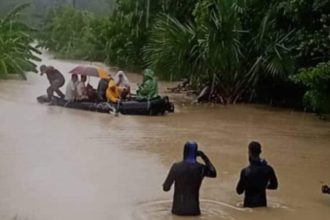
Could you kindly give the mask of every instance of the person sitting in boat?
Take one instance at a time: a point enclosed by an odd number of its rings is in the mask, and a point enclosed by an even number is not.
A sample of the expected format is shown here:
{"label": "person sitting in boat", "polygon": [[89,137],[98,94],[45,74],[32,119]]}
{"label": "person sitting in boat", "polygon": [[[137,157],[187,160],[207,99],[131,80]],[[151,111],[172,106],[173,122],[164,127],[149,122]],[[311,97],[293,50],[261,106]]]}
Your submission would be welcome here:
{"label": "person sitting in boat", "polygon": [[106,91],[106,97],[108,102],[117,103],[119,102],[121,97],[121,93],[122,91],[120,87],[118,87],[114,79],[110,77],[107,90]]}
{"label": "person sitting in boat", "polygon": [[102,78],[101,78],[98,84],[97,91],[97,100],[101,102],[105,102],[107,99],[106,94],[106,90],[107,90],[110,78],[111,77],[104,77]]}
{"label": "person sitting in boat", "polygon": [[139,87],[137,91],[137,99],[140,100],[149,100],[158,97],[158,83],[155,77],[155,76],[154,72],[150,69],[146,69],[144,72],[143,82]]}
{"label": "person sitting in boat", "polygon": [[330,194],[330,187],[326,185],[323,185],[322,188],[322,193],[326,194]]}
{"label": "person sitting in boat", "polygon": [[117,87],[118,87],[122,90],[121,95],[120,93],[122,99],[123,99],[130,95],[131,91],[130,87],[130,83],[126,75],[123,71],[119,71],[115,76],[114,79],[116,83]]}
{"label": "person sitting in boat", "polygon": [[59,97],[64,98],[65,96],[60,90],[61,87],[65,84],[65,80],[64,76],[60,73],[60,71],[51,66],[42,65],[40,68],[40,75],[46,74],[47,77],[50,84],[50,85],[47,89],[48,100],[51,100],[52,97],[54,92],[56,92]]}
{"label": "person sitting in boat", "polygon": [[86,80],[87,82],[87,77],[85,75],[81,75],[80,77],[80,81],[77,84],[77,95],[76,99],[79,100],[86,100],[88,99],[87,92],[87,88],[85,84]]}
{"label": "person sitting in boat", "polygon": [[77,95],[78,76],[77,74],[72,74],[71,79],[67,85],[66,89],[65,100],[69,101],[73,101],[77,99],[78,96]]}

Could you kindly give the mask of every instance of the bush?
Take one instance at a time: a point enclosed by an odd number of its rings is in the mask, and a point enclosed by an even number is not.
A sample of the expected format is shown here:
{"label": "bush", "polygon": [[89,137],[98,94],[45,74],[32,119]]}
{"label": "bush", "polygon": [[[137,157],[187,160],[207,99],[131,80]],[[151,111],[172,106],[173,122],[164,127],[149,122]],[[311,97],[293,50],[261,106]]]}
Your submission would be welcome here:
{"label": "bush", "polygon": [[18,6],[15,8],[3,18],[0,18],[0,78],[6,78],[10,74],[20,74],[25,80],[26,78],[24,72],[27,71],[36,71],[36,65],[32,61],[39,61],[41,60],[32,53],[41,53],[30,45],[34,41],[30,36],[32,29],[28,26],[19,20],[19,16],[21,12],[29,6],[29,4],[24,4]]}
{"label": "bush", "polygon": [[306,68],[301,69],[298,74],[290,78],[295,82],[303,85],[308,89],[304,96],[305,106],[306,104],[307,109],[321,113],[330,114],[330,101],[329,103],[330,97],[330,60],[326,63],[319,63],[316,67]]}

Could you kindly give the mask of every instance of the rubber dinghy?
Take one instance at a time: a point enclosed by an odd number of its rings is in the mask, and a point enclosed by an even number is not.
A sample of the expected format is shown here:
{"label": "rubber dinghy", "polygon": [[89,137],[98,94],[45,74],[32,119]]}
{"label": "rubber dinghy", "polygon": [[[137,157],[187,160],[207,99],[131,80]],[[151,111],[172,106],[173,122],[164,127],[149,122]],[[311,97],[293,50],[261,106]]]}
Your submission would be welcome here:
{"label": "rubber dinghy", "polygon": [[55,96],[53,98],[51,102],[49,101],[47,96],[43,95],[36,98],[39,103],[47,103],[58,106],[76,109],[91,111],[105,113],[109,113],[113,112],[114,113],[118,112],[125,115],[163,115],[167,112],[174,112],[174,103],[170,102],[168,96],[162,97],[158,97],[154,99],[147,101],[139,101],[135,100],[123,101],[118,104],[103,102],[80,101],[70,102]]}

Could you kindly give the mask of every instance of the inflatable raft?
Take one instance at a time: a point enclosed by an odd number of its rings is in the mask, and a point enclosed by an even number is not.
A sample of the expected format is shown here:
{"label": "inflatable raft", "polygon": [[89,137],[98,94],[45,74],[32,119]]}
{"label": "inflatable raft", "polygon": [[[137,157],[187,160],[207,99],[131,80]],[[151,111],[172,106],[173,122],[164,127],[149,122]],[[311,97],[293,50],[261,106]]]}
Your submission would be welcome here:
{"label": "inflatable raft", "polygon": [[39,103],[47,103],[58,106],[76,109],[85,110],[104,113],[120,113],[126,115],[163,115],[167,112],[174,112],[174,104],[170,102],[167,96],[163,97],[158,97],[154,99],[147,101],[140,101],[134,100],[123,101],[117,104],[105,102],[78,101],[70,102],[55,96],[50,102],[47,96],[43,95],[36,98]]}

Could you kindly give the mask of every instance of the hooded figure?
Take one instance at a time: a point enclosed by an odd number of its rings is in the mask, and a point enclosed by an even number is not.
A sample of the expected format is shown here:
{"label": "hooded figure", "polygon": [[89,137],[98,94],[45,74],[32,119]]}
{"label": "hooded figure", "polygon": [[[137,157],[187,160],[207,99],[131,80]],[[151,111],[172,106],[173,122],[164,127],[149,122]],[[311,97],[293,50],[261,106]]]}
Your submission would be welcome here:
{"label": "hooded figure", "polygon": [[144,75],[143,82],[140,86],[137,91],[137,99],[140,100],[149,100],[157,97],[158,95],[158,83],[156,79],[153,71],[149,69],[147,69],[144,71]]}
{"label": "hooded figure", "polygon": [[116,82],[117,86],[122,87],[130,88],[130,81],[129,81],[127,76],[126,75],[123,71],[118,71],[120,72],[117,72],[114,78],[115,82]]}
{"label": "hooded figure", "polygon": [[[202,151],[198,151],[198,147],[196,142],[187,142],[184,147],[183,157],[183,161],[176,163],[172,166],[168,175],[163,185],[163,191],[169,191],[174,182],[174,195],[172,209],[172,213],[177,215],[186,216],[193,216],[200,215],[199,198],[199,191],[202,181],[204,177],[216,177],[216,171],[214,167],[206,155]],[[196,160],[197,156],[201,157],[205,164],[201,164]]]}
{"label": "hooded figure", "polygon": [[116,103],[119,102],[120,98],[121,90],[116,84],[115,80],[111,78],[109,80],[108,87],[106,91],[106,97],[108,102]]}

